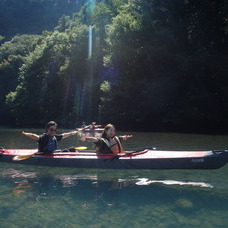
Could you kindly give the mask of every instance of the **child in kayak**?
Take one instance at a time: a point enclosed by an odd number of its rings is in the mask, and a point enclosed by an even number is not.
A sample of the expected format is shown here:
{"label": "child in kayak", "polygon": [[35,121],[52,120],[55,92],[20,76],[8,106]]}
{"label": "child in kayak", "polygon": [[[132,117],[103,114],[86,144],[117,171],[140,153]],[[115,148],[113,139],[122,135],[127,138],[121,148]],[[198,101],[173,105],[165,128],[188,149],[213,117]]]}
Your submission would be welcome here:
{"label": "child in kayak", "polygon": [[102,153],[115,154],[124,153],[124,150],[122,146],[122,141],[127,139],[133,137],[132,135],[116,136],[115,128],[114,125],[110,124],[109,124],[107,125],[106,125],[102,133],[100,138],[96,137],[82,137],[81,140],[84,141],[89,141],[94,143],[95,145],[95,149],[98,151],[96,152]]}
{"label": "child in kayak", "polygon": [[37,141],[38,143],[38,151],[40,152],[47,153],[51,153],[57,150],[57,142],[70,136],[76,135],[77,133],[77,131],[70,132],[68,133],[56,134],[57,130],[57,123],[53,121],[49,121],[46,125],[46,133],[41,134],[43,135],[39,135],[32,133],[24,132],[23,130],[22,134],[31,138],[32,139]]}

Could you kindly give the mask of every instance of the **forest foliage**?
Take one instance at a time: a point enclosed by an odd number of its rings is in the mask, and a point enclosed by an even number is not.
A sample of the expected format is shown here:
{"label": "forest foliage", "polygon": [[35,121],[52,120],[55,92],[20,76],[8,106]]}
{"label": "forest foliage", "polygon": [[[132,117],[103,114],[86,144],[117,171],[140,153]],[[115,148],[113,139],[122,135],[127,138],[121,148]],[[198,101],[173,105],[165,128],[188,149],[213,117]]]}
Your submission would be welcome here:
{"label": "forest foliage", "polygon": [[[89,0],[79,7],[72,15],[60,17],[56,26],[48,31],[44,28],[42,32],[30,30],[29,24],[30,18],[38,23],[39,19],[29,14],[27,34],[18,34],[7,40],[7,34],[0,33],[1,37],[0,56],[0,83],[1,123],[24,126],[39,126],[50,120],[55,120],[63,126],[70,127],[78,126],[82,121],[96,121],[102,124],[111,122],[126,129],[188,131],[192,130],[197,131],[222,130],[228,126],[228,74],[227,59],[228,5],[227,1],[205,0],[199,1],[187,0],[165,1],[157,0],[109,0],[97,1]],[[41,3],[46,1],[23,0],[19,2]],[[53,4],[61,1],[53,0]]]}

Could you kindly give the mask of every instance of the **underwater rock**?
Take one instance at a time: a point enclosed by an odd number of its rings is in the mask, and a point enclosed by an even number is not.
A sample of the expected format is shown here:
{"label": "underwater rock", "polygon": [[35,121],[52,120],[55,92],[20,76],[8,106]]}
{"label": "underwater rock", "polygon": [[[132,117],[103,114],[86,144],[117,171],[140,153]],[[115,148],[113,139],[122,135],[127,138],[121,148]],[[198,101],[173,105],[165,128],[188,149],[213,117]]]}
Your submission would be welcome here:
{"label": "underwater rock", "polygon": [[182,209],[190,209],[194,207],[194,205],[190,200],[182,198],[178,199],[176,202],[176,206]]}

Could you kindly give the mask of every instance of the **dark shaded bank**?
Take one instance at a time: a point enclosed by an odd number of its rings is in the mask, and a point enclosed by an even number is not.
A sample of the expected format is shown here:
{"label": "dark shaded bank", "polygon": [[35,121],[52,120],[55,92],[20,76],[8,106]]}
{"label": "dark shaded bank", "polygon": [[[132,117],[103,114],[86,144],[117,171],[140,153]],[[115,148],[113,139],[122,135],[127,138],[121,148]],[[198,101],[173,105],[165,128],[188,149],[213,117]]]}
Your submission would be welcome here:
{"label": "dark shaded bank", "polygon": [[[109,123],[115,124],[117,131],[122,131],[129,132],[133,131],[138,132],[156,132],[179,133],[191,133],[198,134],[221,135],[227,135],[228,133],[228,124],[227,122],[223,123],[224,122],[205,123],[189,122],[181,124],[162,124],[157,122],[149,124],[148,123],[142,124],[130,124],[128,123],[124,124],[109,122],[101,122],[97,123],[100,124],[104,126]],[[0,127],[7,128],[21,128],[19,129],[28,128],[32,128],[45,129],[45,124],[47,123],[41,123],[43,124],[27,125],[4,124]],[[64,122],[64,123],[60,121],[58,124],[59,128],[71,130],[81,126],[81,123],[69,122],[68,123]]]}
{"label": "dark shaded bank", "polygon": [[[225,133],[228,126],[228,100],[227,9],[226,1],[207,0],[203,1],[184,1],[136,0],[132,1],[120,0],[88,1],[81,7],[75,3],[82,1],[67,1],[55,0],[51,1],[23,0],[17,2],[8,0],[1,3],[6,5],[6,14],[2,17],[14,19],[15,15],[7,10],[12,10],[16,13],[20,12],[21,20],[16,21],[16,25],[26,26],[20,31],[24,34],[17,35],[7,42],[1,37],[4,33],[0,34],[1,45],[0,50],[0,125],[9,125],[21,127],[43,127],[49,120],[56,120],[61,128],[74,128],[80,126],[83,121],[89,123],[96,121],[101,124],[112,123],[122,130],[185,132]],[[23,18],[25,9],[30,13],[37,8],[33,5],[40,4],[44,9],[45,21],[49,21],[50,15],[54,14],[53,20],[63,14],[59,6],[63,3],[64,12],[70,12],[71,6],[75,9],[73,16],[64,16],[59,19],[56,28],[52,27],[52,31],[42,31],[47,28],[38,26],[42,32],[34,25],[35,31],[31,31],[28,23],[24,23],[37,17],[30,14]],[[36,20],[43,24],[43,17]],[[9,24],[8,30],[16,28]],[[32,35],[36,30],[38,35]]]}
{"label": "dark shaded bank", "polygon": [[217,135],[224,135],[228,134],[228,124],[224,125],[223,123],[215,124],[198,124],[198,126],[195,122],[194,125],[189,123],[190,124],[182,125],[167,125],[163,126],[153,125],[151,126],[147,125],[146,127],[140,126],[131,126],[127,125],[125,126],[121,126],[117,125],[118,129],[119,130],[124,131],[128,131],[147,132],[155,132],[184,133],[204,134]]}

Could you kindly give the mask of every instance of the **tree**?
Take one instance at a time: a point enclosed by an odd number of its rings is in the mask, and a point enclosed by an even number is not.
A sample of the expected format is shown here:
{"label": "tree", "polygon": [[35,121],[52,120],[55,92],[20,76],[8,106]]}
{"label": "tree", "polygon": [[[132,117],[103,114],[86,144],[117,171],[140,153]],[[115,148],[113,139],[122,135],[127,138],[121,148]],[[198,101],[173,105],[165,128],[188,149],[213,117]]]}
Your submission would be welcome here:
{"label": "tree", "polygon": [[34,47],[38,41],[40,37],[33,35],[23,35],[19,36],[16,36],[9,41],[3,43],[0,47],[0,78],[1,82],[0,87],[0,99],[1,109],[0,113],[2,117],[0,120],[0,123],[3,124],[10,120],[9,110],[5,104],[5,97],[8,93],[16,88],[18,81],[18,72],[20,68],[23,64],[26,56],[30,52],[34,50]]}

